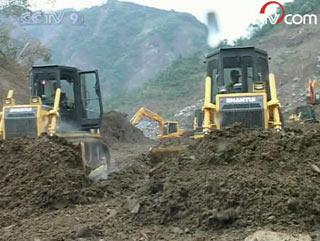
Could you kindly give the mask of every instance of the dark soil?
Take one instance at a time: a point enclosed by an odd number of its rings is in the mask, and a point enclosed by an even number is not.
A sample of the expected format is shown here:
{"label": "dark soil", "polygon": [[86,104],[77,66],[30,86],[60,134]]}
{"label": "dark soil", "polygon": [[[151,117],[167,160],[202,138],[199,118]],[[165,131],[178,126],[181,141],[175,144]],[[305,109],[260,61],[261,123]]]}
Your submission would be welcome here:
{"label": "dark soil", "polygon": [[107,113],[103,116],[101,132],[106,142],[110,145],[117,143],[142,143],[148,141],[148,140],[144,135],[142,131],[132,125],[131,124],[128,119],[128,116],[129,115],[114,111],[112,111]]}
{"label": "dark soil", "polygon": [[50,210],[54,210],[68,207],[77,204],[83,204],[91,202],[97,198],[103,196],[103,192],[93,188],[90,180],[86,178],[82,168],[81,159],[78,149],[70,145],[62,139],[56,138],[49,138],[45,136],[37,140],[27,139],[21,139],[5,141],[0,141],[0,211],[1,215],[0,224],[1,227],[10,225],[11,222]]}
{"label": "dark soil", "polygon": [[177,226],[193,230],[219,230],[229,228],[259,227],[270,226],[280,228],[291,228],[307,231],[314,230],[320,227],[320,173],[317,169],[320,165],[320,128],[314,129],[312,128],[305,132],[292,130],[287,130],[286,134],[267,131],[248,131],[237,127],[222,131],[217,131],[209,137],[193,145],[190,145],[188,150],[175,156],[167,156],[161,160],[153,161],[151,155],[145,161],[154,165],[148,183],[134,195],[142,207],[137,215],[129,215],[137,225],[161,224],[167,226]]}
{"label": "dark soil", "polygon": [[[154,148],[150,153],[137,156],[125,155],[127,164],[124,169],[111,175],[109,180],[94,184],[87,180],[77,162],[78,151],[59,139],[49,139],[44,137],[37,141],[23,140],[0,142],[0,190],[1,240],[79,240],[103,240],[108,241],[137,240],[204,241],[208,240],[241,241],[249,234],[259,229],[268,229],[298,233],[311,233],[320,228],[320,125],[312,125],[299,129],[289,129],[284,133],[260,130],[249,131],[237,126],[223,131],[218,131],[202,141],[169,142],[156,145],[163,152],[158,156]],[[169,148],[169,153],[165,154],[165,148]]]}

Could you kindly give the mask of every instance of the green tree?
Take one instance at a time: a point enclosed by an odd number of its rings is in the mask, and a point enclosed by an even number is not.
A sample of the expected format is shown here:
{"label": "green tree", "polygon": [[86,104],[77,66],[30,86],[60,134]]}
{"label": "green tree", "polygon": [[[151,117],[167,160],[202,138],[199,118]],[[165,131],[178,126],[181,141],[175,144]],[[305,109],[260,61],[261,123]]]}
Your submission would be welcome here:
{"label": "green tree", "polygon": [[23,13],[30,7],[29,0],[7,0],[0,4],[1,13],[0,11],[0,13],[7,17],[12,16],[19,16]]}
{"label": "green tree", "polygon": [[51,54],[49,50],[41,44],[38,40],[30,38],[21,34],[17,37],[13,38],[11,33],[16,28],[11,21],[11,18],[16,16],[20,14],[28,8],[29,6],[28,0],[8,0],[6,3],[0,6],[0,16],[5,17],[1,19],[0,34],[0,64],[4,65],[3,64],[9,61],[18,63],[29,67],[33,64],[38,60],[42,60],[47,63],[51,58]]}

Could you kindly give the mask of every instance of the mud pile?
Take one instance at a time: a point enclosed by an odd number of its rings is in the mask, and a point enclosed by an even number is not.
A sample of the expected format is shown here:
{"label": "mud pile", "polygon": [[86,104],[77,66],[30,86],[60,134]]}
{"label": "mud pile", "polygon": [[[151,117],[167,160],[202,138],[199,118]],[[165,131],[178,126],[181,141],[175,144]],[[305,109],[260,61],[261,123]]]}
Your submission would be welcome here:
{"label": "mud pile", "polygon": [[146,185],[139,190],[134,197],[138,206],[125,217],[130,219],[137,225],[161,225],[178,227],[182,230],[218,230],[228,228],[261,227],[270,226],[281,229],[293,228],[299,230],[312,230],[320,227],[320,128],[310,129],[306,132],[289,130],[285,134],[268,131],[248,131],[235,127],[222,131],[217,131],[208,138],[189,146],[187,150],[175,156],[167,156],[155,162],[154,157],[150,156],[145,160],[153,166],[149,173],[149,180]]}
{"label": "mud pile", "polygon": [[104,114],[102,122],[101,132],[106,142],[110,145],[121,142],[124,143],[134,143],[147,141],[147,139],[144,135],[142,131],[130,124],[127,114],[120,113],[115,111],[112,111],[105,114]]}
{"label": "mud pile", "polygon": [[12,221],[27,217],[32,214],[38,214],[46,211],[64,208],[76,204],[88,203],[104,194],[100,190],[94,188],[86,177],[81,166],[81,157],[78,150],[63,140],[58,138],[42,137],[36,140],[26,139],[21,139],[4,141],[0,141],[0,216],[2,216],[0,224],[8,226]]}

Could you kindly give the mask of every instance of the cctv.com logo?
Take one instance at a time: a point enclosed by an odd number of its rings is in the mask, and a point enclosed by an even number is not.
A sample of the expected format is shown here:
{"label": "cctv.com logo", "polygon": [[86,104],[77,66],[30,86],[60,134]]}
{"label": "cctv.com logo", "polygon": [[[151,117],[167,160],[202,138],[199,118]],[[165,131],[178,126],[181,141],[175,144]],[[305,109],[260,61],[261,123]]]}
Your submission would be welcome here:
{"label": "cctv.com logo", "polygon": [[[297,14],[286,14],[285,11],[285,6],[280,3],[276,1],[270,1],[265,4],[261,7],[260,14],[265,16],[264,21],[265,24],[269,24],[278,25],[282,23],[284,23],[288,25],[307,25],[318,24],[318,16],[314,14],[307,14],[303,15]],[[280,9],[281,13],[271,14],[273,15],[266,16],[267,12],[267,9],[271,6],[276,6]]]}

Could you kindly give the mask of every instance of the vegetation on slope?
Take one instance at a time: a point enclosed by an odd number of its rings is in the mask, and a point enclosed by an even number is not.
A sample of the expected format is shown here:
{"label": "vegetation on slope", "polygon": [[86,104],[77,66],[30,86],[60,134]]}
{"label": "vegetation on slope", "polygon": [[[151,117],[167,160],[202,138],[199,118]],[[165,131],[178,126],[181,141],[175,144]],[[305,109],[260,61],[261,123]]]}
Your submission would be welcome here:
{"label": "vegetation on slope", "polygon": [[[294,0],[293,2],[289,2],[285,3],[285,8],[286,14],[301,14],[301,15],[320,10],[320,1],[318,0]],[[247,43],[249,41],[256,41],[260,38],[265,36],[273,30],[276,25],[269,23],[254,23],[256,24],[251,24],[249,28],[250,28],[251,33],[249,38],[242,38],[238,39],[235,43],[238,45],[243,45]],[[281,11],[280,8],[279,11]]]}
{"label": "vegetation on slope", "polygon": [[[193,16],[189,14],[162,10],[114,0],[104,5],[79,11],[84,19],[84,24],[79,26],[71,26],[67,23],[54,26],[26,26],[26,31],[33,36],[37,37],[53,51],[53,62],[76,66],[83,69],[94,68],[99,69],[102,85],[106,90],[105,99],[117,98],[119,94],[143,85],[167,67],[180,56],[186,56],[205,48],[206,42],[206,27]],[[67,9],[64,16],[68,16]]]}
{"label": "vegetation on slope", "polygon": [[157,75],[154,79],[147,83],[141,88],[125,93],[119,97],[108,103],[106,103],[109,108],[114,108],[126,111],[131,112],[139,106],[148,103],[150,108],[154,108],[158,111],[164,113],[168,116],[172,115],[177,108],[187,105],[198,100],[202,94],[202,86],[205,70],[205,66],[203,63],[203,56],[199,53],[190,56],[177,59],[173,64],[164,71]]}
{"label": "vegetation on slope", "polygon": [[[139,106],[146,105],[152,107],[156,111],[162,112],[169,116],[176,111],[180,110],[184,107],[195,103],[194,99],[198,100],[202,98],[203,94],[203,77],[205,74],[205,66],[201,60],[204,58],[199,55],[179,59],[171,65],[168,69],[161,73],[150,83],[143,86],[143,87],[133,91],[127,92],[111,102],[110,106],[113,108],[117,108],[122,110],[131,112]],[[272,24],[266,24],[264,25],[251,25],[251,33],[249,38],[242,37],[229,44],[227,40],[222,41],[218,47],[242,46],[249,45],[255,45],[259,46],[258,41],[263,39],[267,34],[271,34],[275,29]],[[295,0],[294,2],[286,3],[286,13],[298,13],[302,14],[311,12],[315,12],[320,9],[320,2],[317,0]],[[277,69],[284,64],[277,64]],[[273,62],[278,62],[276,57]]]}
{"label": "vegetation on slope", "polygon": [[14,63],[20,64],[26,67],[30,67],[34,62],[40,59],[46,62],[50,61],[51,55],[50,50],[43,46],[39,40],[31,38],[29,36],[22,34],[15,34],[15,27],[11,20],[19,17],[23,13],[28,10],[29,4],[29,0],[21,0],[17,1],[4,1],[4,3],[0,3],[0,67],[5,67],[9,62]]}

